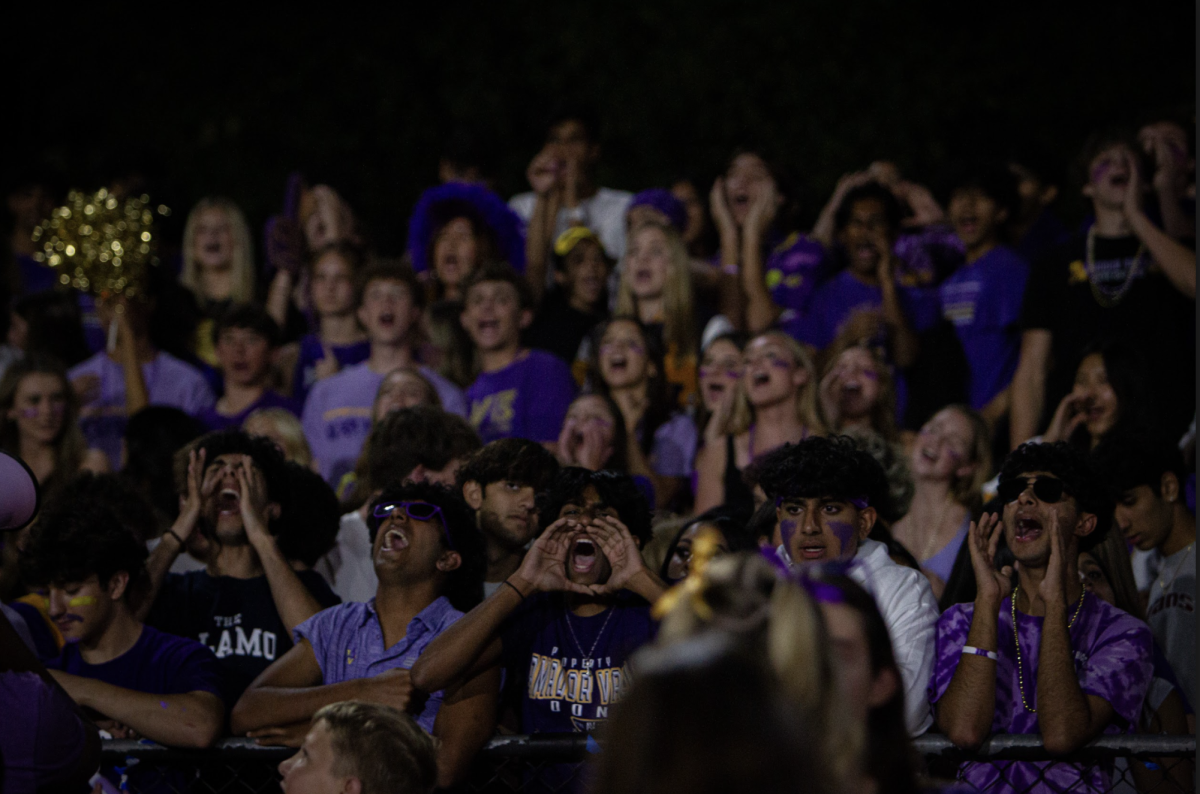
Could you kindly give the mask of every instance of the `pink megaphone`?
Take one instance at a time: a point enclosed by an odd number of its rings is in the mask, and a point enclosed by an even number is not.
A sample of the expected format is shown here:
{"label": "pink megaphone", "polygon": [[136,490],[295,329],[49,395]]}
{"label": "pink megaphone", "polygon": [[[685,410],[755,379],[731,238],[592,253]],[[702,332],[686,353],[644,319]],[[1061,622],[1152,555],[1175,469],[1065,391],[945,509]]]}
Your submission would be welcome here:
{"label": "pink megaphone", "polygon": [[29,524],[38,512],[40,496],[36,478],[25,462],[0,451],[0,531],[19,529]]}

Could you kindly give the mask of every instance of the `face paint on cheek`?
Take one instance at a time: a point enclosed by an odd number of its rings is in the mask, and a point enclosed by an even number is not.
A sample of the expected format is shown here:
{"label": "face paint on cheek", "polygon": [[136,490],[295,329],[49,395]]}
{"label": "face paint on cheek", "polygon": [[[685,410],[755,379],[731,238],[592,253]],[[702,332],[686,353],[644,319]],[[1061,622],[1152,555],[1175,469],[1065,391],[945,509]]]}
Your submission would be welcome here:
{"label": "face paint on cheek", "polygon": [[22,418],[29,419],[36,419],[38,415],[38,409],[34,408],[25,408],[21,409],[19,413]]}
{"label": "face paint on cheek", "polygon": [[87,606],[96,603],[96,597],[92,596],[79,596],[68,600],[68,606],[72,607],[83,606]]}
{"label": "face paint on cheek", "polygon": [[834,536],[839,540],[840,546],[840,555],[845,556],[852,541],[856,535],[856,529],[854,525],[848,522],[836,521],[828,521],[826,525]]}
{"label": "face paint on cheek", "polygon": [[780,530],[782,543],[786,549],[790,550],[792,541],[797,531],[798,526],[798,522],[784,519],[780,523]]}
{"label": "face paint on cheek", "polygon": [[1113,169],[1113,164],[1107,161],[1103,161],[1095,166],[1092,170],[1091,175],[1092,182],[1101,182],[1107,174]]}

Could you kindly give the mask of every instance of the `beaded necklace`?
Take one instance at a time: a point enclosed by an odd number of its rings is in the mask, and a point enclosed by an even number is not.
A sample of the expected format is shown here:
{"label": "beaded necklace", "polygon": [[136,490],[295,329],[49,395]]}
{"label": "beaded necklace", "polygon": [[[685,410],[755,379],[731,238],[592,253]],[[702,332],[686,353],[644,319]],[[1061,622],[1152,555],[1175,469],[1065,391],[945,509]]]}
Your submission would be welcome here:
{"label": "beaded necklace", "polygon": [[1088,229],[1086,240],[1085,264],[1089,283],[1094,297],[1098,304],[1106,309],[1117,305],[1124,297],[1131,287],[1142,265],[1142,258],[1145,252],[1145,245],[1141,244],[1127,273],[1124,283],[1114,292],[1110,292],[1096,283],[1094,255],[1095,227],[1093,226]]}
{"label": "beaded necklace", "polygon": [[[1016,647],[1018,682],[1021,701],[1025,709],[1031,713],[1036,713],[1036,709],[1030,706],[1026,699],[1023,686],[1022,661],[1020,648],[1016,612],[1017,614],[1016,603],[1019,592],[1019,584],[1012,594],[1011,606],[1014,641]],[[1068,631],[1072,628],[1080,614],[1084,600],[1088,594],[1086,589],[1081,596],[1076,610],[1068,624]]]}

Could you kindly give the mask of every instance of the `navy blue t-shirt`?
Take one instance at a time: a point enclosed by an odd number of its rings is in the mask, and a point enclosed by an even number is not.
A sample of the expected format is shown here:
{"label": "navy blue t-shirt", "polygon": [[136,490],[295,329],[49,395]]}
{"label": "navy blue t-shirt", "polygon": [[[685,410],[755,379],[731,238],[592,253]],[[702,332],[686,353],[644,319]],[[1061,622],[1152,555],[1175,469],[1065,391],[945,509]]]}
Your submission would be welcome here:
{"label": "navy blue t-shirt", "polygon": [[[209,648],[216,656],[223,681],[222,695],[231,706],[256,677],[294,645],[290,634],[277,612],[266,576],[245,579],[210,576],[204,569],[183,574],[169,574],[146,621],[166,632],[196,640]],[[297,571],[298,577],[324,609],[341,602],[316,571]]]}
{"label": "navy blue t-shirt", "polygon": [[46,662],[46,668],[105,682],[112,685],[139,692],[162,695],[182,694],[199,691],[209,692],[220,697],[222,693],[218,662],[212,651],[194,640],[168,634],[146,625],[135,643],[128,651],[109,661],[99,664],[90,664],[83,660],[76,643],[65,643],[58,657]]}
{"label": "navy blue t-shirt", "polygon": [[593,617],[580,617],[568,611],[562,593],[540,593],[528,598],[509,618],[502,637],[506,682],[520,698],[521,729],[524,733],[593,731],[608,718],[611,706],[627,694],[630,681],[628,661],[633,652],[653,638],[656,629],[647,602],[630,593],[622,591],[612,607]]}

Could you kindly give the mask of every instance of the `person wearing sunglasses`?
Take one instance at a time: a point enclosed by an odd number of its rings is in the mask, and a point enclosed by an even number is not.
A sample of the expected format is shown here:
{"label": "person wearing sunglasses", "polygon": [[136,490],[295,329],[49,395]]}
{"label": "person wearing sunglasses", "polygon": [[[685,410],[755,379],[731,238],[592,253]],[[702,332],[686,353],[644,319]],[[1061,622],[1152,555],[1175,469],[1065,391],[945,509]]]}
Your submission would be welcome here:
{"label": "person wearing sunglasses", "polygon": [[[1072,753],[1102,733],[1128,732],[1136,727],[1152,672],[1152,640],[1148,626],[1084,590],[1078,574],[1078,556],[1103,541],[1113,518],[1113,501],[1088,456],[1062,441],[1052,444],[1024,443],[1008,456],[1001,470],[999,491],[1002,513],[986,514],[971,526],[967,542],[978,586],[974,604],[956,604],[943,613],[938,625],[937,657],[929,691],[939,726],[958,747],[975,748],[991,733],[1040,733],[1046,750],[1055,755]],[[1002,765],[968,762],[959,776],[980,791],[1023,791],[1043,787],[1066,791],[1081,784],[1096,791],[1108,788],[1108,772],[1099,766],[1061,762],[1049,766],[1020,762]],[[1016,572],[1009,565],[997,570],[994,560],[1001,533],[1016,560]]]}
{"label": "person wearing sunglasses", "polygon": [[[665,590],[665,584],[645,566],[638,550],[651,537],[649,505],[629,475],[571,467],[561,470],[551,487],[537,502],[543,530],[516,571],[490,597],[432,642],[412,669],[412,682],[421,691],[435,691],[496,664],[503,663],[520,733],[592,732],[602,727],[611,707],[625,695],[631,682],[627,662],[634,651],[653,637],[654,629],[649,607]],[[562,791],[578,772],[579,764],[548,764],[537,773],[546,790]]]}
{"label": "person wearing sunglasses", "polygon": [[481,600],[485,561],[484,544],[471,512],[459,496],[443,485],[410,482],[387,488],[369,505],[368,522],[378,587],[371,601],[346,603],[319,613],[295,629],[296,645],[258,677],[234,707],[230,721],[232,733],[258,739],[260,744],[301,745],[315,712],[332,703],[353,699],[381,703],[411,713],[419,725],[441,741],[438,752],[439,786],[459,783],[469,764],[493,730],[500,682],[499,668],[490,665],[449,687],[417,691],[408,671],[431,642]]}

